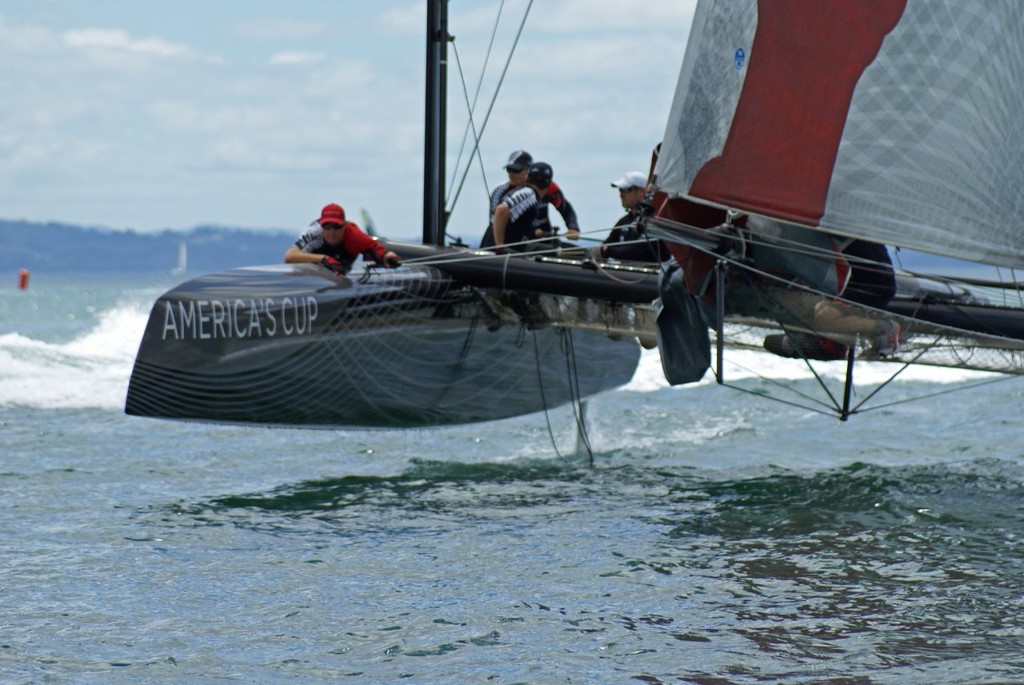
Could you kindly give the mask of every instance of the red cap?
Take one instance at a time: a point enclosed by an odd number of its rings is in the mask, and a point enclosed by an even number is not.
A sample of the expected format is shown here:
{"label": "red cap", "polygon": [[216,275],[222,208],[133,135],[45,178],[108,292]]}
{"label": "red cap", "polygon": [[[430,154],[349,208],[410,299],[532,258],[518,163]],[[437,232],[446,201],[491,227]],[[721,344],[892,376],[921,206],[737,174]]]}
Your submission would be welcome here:
{"label": "red cap", "polygon": [[344,225],[346,222],[346,217],[344,209],[338,204],[332,203],[327,205],[322,209],[321,216],[318,223],[322,225],[326,223],[334,223]]}

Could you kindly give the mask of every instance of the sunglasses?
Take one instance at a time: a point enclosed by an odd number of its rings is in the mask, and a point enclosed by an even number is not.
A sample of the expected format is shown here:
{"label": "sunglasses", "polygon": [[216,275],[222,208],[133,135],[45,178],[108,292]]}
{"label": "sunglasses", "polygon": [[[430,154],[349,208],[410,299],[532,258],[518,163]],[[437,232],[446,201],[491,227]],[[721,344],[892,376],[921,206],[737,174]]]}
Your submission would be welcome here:
{"label": "sunglasses", "polygon": [[525,170],[525,167],[519,168],[510,167],[506,167],[507,172],[510,173],[519,173]]}
{"label": "sunglasses", "polygon": [[339,230],[344,228],[343,224],[333,223],[325,223],[320,225],[323,230]]}

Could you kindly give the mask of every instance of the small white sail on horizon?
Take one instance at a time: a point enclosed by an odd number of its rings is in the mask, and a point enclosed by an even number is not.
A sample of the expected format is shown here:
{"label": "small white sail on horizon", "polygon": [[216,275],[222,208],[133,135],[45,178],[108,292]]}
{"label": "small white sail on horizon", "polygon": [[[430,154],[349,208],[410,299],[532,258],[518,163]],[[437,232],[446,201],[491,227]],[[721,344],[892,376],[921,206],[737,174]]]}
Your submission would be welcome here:
{"label": "small white sail on horizon", "polygon": [[177,265],[169,271],[173,275],[181,275],[187,270],[187,247],[186,242],[183,240],[179,242],[178,249],[178,256]]}

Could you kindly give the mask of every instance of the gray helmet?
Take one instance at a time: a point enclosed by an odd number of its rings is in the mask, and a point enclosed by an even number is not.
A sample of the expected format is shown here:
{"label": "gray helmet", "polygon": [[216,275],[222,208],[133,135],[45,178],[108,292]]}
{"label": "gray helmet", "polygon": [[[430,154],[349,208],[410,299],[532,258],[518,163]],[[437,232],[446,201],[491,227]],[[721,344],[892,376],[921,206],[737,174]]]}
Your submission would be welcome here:
{"label": "gray helmet", "polygon": [[549,164],[542,162],[536,162],[529,167],[527,179],[529,183],[543,189],[548,187],[551,183],[553,178],[553,169]]}

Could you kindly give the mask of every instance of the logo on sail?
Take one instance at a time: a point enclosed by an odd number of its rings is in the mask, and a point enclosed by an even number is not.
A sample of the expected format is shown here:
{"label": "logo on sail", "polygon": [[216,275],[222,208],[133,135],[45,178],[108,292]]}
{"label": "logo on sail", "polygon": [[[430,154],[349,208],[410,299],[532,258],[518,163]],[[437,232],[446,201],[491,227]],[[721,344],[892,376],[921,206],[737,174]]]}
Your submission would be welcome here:
{"label": "logo on sail", "polygon": [[746,58],[746,53],[744,47],[740,47],[735,50],[734,56],[734,65],[737,70],[741,70],[745,64]]}

